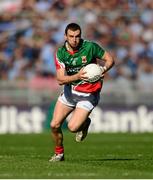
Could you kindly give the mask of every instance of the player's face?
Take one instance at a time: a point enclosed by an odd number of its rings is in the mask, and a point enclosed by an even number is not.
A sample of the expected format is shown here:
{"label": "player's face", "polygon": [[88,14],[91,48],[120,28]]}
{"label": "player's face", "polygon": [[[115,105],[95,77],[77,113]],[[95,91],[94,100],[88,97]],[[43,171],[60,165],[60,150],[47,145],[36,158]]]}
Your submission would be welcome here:
{"label": "player's face", "polygon": [[80,30],[73,31],[69,29],[67,32],[66,36],[65,34],[65,39],[66,39],[69,45],[72,49],[76,49],[78,46],[80,42],[81,37],[81,33]]}

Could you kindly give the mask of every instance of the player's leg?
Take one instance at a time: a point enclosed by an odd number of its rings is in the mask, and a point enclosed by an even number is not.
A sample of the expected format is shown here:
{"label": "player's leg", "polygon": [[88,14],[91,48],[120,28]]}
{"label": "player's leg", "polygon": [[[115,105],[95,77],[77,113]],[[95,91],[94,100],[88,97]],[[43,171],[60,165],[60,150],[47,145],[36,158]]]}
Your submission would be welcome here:
{"label": "player's leg", "polygon": [[94,107],[89,101],[79,101],[81,102],[77,103],[77,107],[76,107],[70,120],[68,124],[68,128],[69,128],[71,132],[77,132],[76,137],[76,141],[79,142],[83,140],[87,135],[89,126],[91,122],[90,118],[88,117]]}
{"label": "player's leg", "polygon": [[83,128],[84,126],[84,124],[90,113],[90,112],[85,109],[77,107],[76,107],[71,118],[68,123],[68,127],[70,131],[75,133],[76,132],[77,132]]}
{"label": "player's leg", "polygon": [[60,101],[58,100],[55,107],[52,120],[50,126],[51,124],[51,128],[52,132],[51,130],[52,137],[54,141],[55,145],[55,155],[48,161],[59,161],[64,160],[64,153],[63,138],[63,134],[61,128],[61,126],[65,119],[70,113],[73,109],[73,108],[66,105]]}

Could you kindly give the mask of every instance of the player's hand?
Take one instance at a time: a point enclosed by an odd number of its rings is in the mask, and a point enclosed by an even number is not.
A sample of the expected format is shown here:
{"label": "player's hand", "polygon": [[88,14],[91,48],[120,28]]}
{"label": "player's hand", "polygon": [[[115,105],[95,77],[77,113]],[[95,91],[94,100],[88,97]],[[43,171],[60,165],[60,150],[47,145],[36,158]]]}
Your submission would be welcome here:
{"label": "player's hand", "polygon": [[103,67],[101,66],[100,66],[102,74],[101,75],[101,79],[103,79],[105,74],[105,71]]}
{"label": "player's hand", "polygon": [[89,78],[86,76],[86,72],[82,70],[85,68],[82,68],[78,73],[79,79],[83,80],[87,80]]}
{"label": "player's hand", "polygon": [[101,74],[101,79],[105,78],[104,77],[104,73]]}

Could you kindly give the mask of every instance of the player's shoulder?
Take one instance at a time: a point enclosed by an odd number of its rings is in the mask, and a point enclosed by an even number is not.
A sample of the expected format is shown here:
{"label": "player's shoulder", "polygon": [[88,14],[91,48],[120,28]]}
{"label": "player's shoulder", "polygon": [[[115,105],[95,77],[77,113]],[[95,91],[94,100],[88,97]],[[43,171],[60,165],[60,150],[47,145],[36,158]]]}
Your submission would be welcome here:
{"label": "player's shoulder", "polygon": [[84,45],[87,46],[92,46],[90,47],[95,46],[100,46],[97,42],[89,40],[84,39]]}
{"label": "player's shoulder", "polygon": [[65,50],[65,49],[64,45],[60,46],[59,46],[56,51],[57,52],[64,52]]}
{"label": "player's shoulder", "polygon": [[64,45],[60,46],[56,49],[56,52],[57,56],[63,56],[65,53],[65,49]]}
{"label": "player's shoulder", "polygon": [[94,42],[90,40],[84,39],[83,42],[83,44],[88,45],[92,45]]}

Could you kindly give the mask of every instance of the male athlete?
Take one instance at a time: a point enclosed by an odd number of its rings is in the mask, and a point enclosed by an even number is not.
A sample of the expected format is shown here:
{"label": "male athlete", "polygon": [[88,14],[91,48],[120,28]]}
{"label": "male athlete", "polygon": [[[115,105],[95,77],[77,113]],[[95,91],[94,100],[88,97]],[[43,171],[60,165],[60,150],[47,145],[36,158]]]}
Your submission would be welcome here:
{"label": "male athlete", "polygon": [[52,136],[55,143],[55,153],[49,161],[51,162],[64,161],[64,155],[63,136],[61,126],[67,116],[73,111],[72,115],[68,123],[68,127],[71,132],[76,133],[76,141],[79,142],[83,140],[87,135],[88,129],[91,121],[89,117],[91,112],[98,103],[100,95],[100,91],[102,87],[102,79],[94,83],[89,83],[86,81],[87,79],[85,72],[83,72],[83,67],[91,63],[97,63],[96,59],[102,59],[105,63],[103,67],[104,71],[102,75],[107,71],[114,65],[114,61],[110,54],[97,44],[95,42],[87,41],[81,38],[81,29],[79,25],[75,23],[71,23],[66,26],[65,32],[65,41],[64,45],[57,50],[55,59],[57,72],[57,80],[60,85],[64,85],[64,90],[60,95],[57,101],[54,111],[53,118],[51,121]]}

